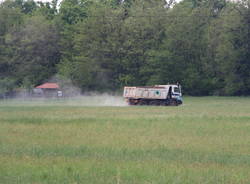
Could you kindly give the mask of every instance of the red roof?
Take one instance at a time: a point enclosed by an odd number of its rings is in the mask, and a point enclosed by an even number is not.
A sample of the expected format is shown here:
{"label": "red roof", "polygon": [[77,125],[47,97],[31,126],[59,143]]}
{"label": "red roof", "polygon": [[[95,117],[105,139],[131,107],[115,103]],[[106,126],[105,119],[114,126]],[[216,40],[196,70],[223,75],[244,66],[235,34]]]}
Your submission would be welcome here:
{"label": "red roof", "polygon": [[60,86],[56,83],[45,83],[43,84],[38,86],[35,88],[48,89],[58,89],[59,87]]}

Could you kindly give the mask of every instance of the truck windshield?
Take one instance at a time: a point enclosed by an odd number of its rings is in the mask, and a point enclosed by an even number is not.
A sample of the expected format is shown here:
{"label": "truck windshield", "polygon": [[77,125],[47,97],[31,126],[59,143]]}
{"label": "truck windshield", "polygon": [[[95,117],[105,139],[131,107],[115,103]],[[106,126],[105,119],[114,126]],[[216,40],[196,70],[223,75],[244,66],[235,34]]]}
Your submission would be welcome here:
{"label": "truck windshield", "polygon": [[174,87],[174,93],[180,93],[180,89],[178,87]]}

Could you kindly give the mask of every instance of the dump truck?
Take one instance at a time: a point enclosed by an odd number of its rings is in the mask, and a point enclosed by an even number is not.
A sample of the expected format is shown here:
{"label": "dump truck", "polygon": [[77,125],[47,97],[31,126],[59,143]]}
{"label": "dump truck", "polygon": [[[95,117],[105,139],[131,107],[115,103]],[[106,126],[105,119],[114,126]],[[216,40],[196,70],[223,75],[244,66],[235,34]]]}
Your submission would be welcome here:
{"label": "dump truck", "polygon": [[178,84],[172,84],[170,85],[165,85],[145,86],[141,86],[133,87],[125,86],[124,89],[123,97],[125,98],[129,105],[148,105],[169,106],[177,106],[182,104],[182,99],[181,86]]}

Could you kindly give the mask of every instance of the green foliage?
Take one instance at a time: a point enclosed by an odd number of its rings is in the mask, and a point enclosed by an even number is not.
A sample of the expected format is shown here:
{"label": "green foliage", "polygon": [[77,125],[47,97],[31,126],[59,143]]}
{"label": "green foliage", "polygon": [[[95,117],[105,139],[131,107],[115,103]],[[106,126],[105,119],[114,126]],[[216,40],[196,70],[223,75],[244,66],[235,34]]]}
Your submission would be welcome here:
{"label": "green foliage", "polygon": [[9,8],[13,8],[18,9],[24,14],[30,15],[34,12],[35,12],[38,7],[35,1],[31,0],[7,0],[2,3],[3,8],[4,7]]}
{"label": "green foliage", "polygon": [[85,17],[87,16],[86,12],[89,1],[87,0],[65,0],[63,1],[62,1],[59,12],[59,15],[62,20],[65,24],[74,24],[80,21]]}
{"label": "green foliage", "polygon": [[11,59],[15,73],[13,74],[21,85],[25,80],[30,81],[31,84],[36,85],[40,83],[49,78],[56,73],[56,64],[59,62],[60,56],[58,45],[58,34],[56,28],[49,22],[43,17],[37,16],[31,17],[26,19],[26,20],[18,32],[14,32],[9,36],[8,43],[13,49],[13,56]]}
{"label": "green foliage", "polygon": [[0,94],[1,96],[7,94],[7,92],[11,92],[16,86],[16,80],[17,80],[14,76],[15,71],[13,69],[13,63],[11,62],[11,58],[13,55],[12,51],[13,51],[11,46],[7,43],[7,39],[10,32],[19,28],[23,21],[23,17],[21,13],[18,9],[11,7],[6,6],[6,4],[0,4]]}
{"label": "green foliage", "polygon": [[51,3],[47,2],[46,3],[40,2],[38,2],[39,6],[39,8],[36,13],[36,14],[40,15],[39,14],[45,17],[49,20],[50,20],[54,19],[57,14],[57,4],[58,4],[57,0],[53,0]]}
{"label": "green foliage", "polygon": [[16,83],[15,79],[7,78],[1,78],[0,81],[0,97],[4,97],[8,92],[12,91],[15,87]]}
{"label": "green foliage", "polygon": [[176,4],[172,0],[168,3],[161,0],[154,1],[150,0],[106,0],[102,1],[86,0],[63,0],[60,4],[55,0],[50,3],[38,2],[31,0],[5,0],[0,6],[0,76],[15,79],[17,86],[32,86],[45,81],[58,73],[68,79],[83,91],[92,90],[96,91],[119,90],[125,85],[148,85],[172,83],[178,82],[182,84],[185,93],[191,95],[250,95],[250,50],[249,46],[250,40],[250,23],[249,0],[230,2],[223,0],[184,0]]}

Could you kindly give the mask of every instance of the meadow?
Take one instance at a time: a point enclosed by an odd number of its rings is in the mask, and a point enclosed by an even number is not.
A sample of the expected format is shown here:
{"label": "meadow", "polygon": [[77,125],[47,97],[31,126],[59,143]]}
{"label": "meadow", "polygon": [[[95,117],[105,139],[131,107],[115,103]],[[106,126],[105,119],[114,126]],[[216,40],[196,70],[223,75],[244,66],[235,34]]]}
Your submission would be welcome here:
{"label": "meadow", "polygon": [[[82,98],[73,100],[46,100],[42,101],[12,100],[0,100],[0,184],[121,184],[236,184],[250,184],[250,97],[184,97],[184,105],[176,107],[159,107],[147,106],[133,107],[124,105],[121,98],[119,102],[114,98],[108,103],[100,99]],[[91,104],[92,100],[96,102]]]}

